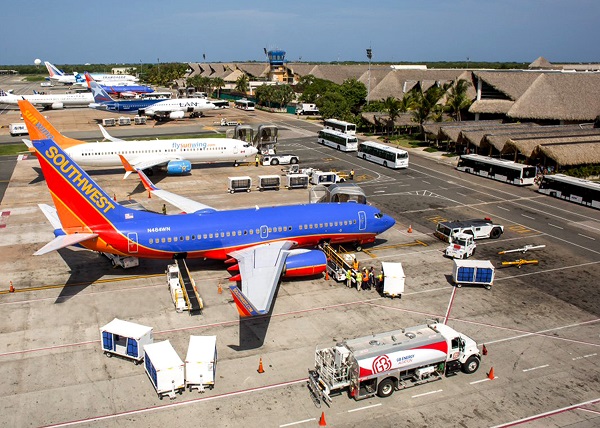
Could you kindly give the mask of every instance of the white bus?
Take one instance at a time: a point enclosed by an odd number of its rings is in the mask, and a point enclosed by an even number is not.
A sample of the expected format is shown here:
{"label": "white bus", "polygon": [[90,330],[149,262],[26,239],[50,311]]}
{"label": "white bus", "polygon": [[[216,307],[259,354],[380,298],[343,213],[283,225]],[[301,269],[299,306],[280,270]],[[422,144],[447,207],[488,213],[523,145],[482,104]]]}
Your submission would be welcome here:
{"label": "white bus", "polygon": [[235,101],[235,107],[242,110],[251,111],[255,110],[255,103],[246,99],[240,99]]}
{"label": "white bus", "polygon": [[544,175],[539,186],[538,192],[551,196],[598,209],[600,209],[600,183],[586,180],[561,174]]}
{"label": "white bus", "polygon": [[346,122],[341,120],[335,119],[324,119],[324,125],[325,129],[329,129],[344,133],[350,135],[356,135],[356,126],[354,123]]}
{"label": "white bus", "polygon": [[318,132],[318,143],[326,145],[337,149],[338,150],[349,152],[350,151],[356,151],[358,147],[358,141],[356,137],[349,135],[336,131],[328,129],[324,129]]}
{"label": "white bus", "polygon": [[465,172],[520,186],[529,185],[533,185],[536,175],[536,167],[530,166],[503,159],[487,157],[475,154],[469,154],[467,155],[461,155],[456,169]]}
{"label": "white bus", "polygon": [[393,169],[408,168],[409,162],[409,156],[407,151],[376,142],[366,141],[360,143],[358,149],[357,157],[374,162]]}

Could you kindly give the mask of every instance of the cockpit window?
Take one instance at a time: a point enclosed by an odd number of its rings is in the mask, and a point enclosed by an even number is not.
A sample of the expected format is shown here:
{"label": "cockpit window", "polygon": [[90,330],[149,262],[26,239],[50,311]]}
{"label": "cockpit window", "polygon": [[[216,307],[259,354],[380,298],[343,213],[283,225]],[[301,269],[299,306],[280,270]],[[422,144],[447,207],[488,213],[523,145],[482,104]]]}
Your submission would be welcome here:
{"label": "cockpit window", "polygon": [[378,218],[379,219],[383,217],[383,214],[380,212],[379,212],[375,214],[375,218]]}

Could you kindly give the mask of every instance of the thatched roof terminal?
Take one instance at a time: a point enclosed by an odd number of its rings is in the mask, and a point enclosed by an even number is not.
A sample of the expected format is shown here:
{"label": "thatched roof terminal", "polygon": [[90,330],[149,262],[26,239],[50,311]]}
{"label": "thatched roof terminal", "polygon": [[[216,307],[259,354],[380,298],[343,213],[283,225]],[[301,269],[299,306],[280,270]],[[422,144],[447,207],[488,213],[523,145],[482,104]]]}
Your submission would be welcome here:
{"label": "thatched roof terminal", "polygon": [[592,141],[596,141],[600,138],[596,135],[585,135],[587,136],[572,137],[574,136],[566,137],[545,138],[543,139],[538,138],[509,140],[508,139],[502,151],[502,154],[512,153],[516,151],[527,157],[532,157],[532,154],[536,147],[540,145],[564,144],[583,143]]}
{"label": "thatched roof terminal", "polygon": [[541,75],[541,72],[519,71],[512,70],[510,71],[473,71],[474,76],[480,78],[485,82],[492,87],[508,96],[512,100],[516,100],[520,98],[537,78]]}
{"label": "thatched roof terminal", "polygon": [[531,130],[527,129],[523,130],[513,130],[506,132],[496,132],[485,135],[482,141],[482,147],[491,146],[497,150],[502,151],[506,143],[510,138],[514,141],[521,139],[539,138],[541,141],[545,138],[550,138],[574,136],[587,135],[598,135],[600,138],[600,129],[594,128],[590,125],[583,127],[576,125],[556,125],[554,126],[541,126]]}
{"label": "thatched roof terminal", "polygon": [[514,103],[514,101],[510,100],[482,99],[474,102],[469,108],[469,112],[474,114],[478,113],[483,114],[506,114],[510,109]]}
{"label": "thatched roof terminal", "polygon": [[[469,129],[479,127],[492,126],[501,124],[500,120],[483,120],[481,121],[464,121],[438,122],[439,125],[436,138],[441,140],[448,139],[456,143],[458,137],[463,129]],[[431,123],[431,129],[433,132],[435,129],[433,123]],[[430,126],[428,122],[427,126]]]}
{"label": "thatched roof terminal", "polygon": [[530,129],[533,127],[537,127],[537,125],[530,123],[526,123],[524,124],[502,124],[494,126],[487,126],[482,128],[468,129],[463,130],[460,132],[457,142],[463,144],[471,144],[475,146],[480,147],[483,139],[486,135],[498,131],[505,132],[513,130]]}
{"label": "thatched roof terminal", "polygon": [[542,155],[551,159],[561,166],[574,166],[592,164],[600,164],[600,140],[594,140],[594,141],[558,144],[545,144],[536,146],[532,155],[535,157]]}

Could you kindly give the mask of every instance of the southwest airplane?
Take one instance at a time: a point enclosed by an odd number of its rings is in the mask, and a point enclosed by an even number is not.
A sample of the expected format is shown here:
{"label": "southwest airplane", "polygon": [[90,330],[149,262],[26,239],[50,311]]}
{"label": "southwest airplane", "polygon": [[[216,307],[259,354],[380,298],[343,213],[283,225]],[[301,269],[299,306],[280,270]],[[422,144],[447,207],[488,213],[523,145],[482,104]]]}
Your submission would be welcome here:
{"label": "southwest airplane", "polygon": [[371,206],[353,203],[326,203],[229,210],[219,210],[157,188],[139,171],[140,176],[157,196],[176,201],[186,214],[168,215],[130,209],[116,202],[52,139],[33,140],[33,145],[56,209],[45,205],[40,207],[54,226],[55,238],[34,254],[39,255],[77,244],[91,250],[126,256],[161,259],[184,258],[207,258],[236,263],[227,270],[240,272],[230,280],[241,281],[241,289],[231,285],[230,290],[241,317],[268,314],[281,275],[290,276],[304,276],[322,273],[326,267],[326,256],[319,250],[303,248],[313,247],[322,242],[341,243],[352,242],[361,244],[374,242],[377,235],[394,226],[395,220]]}
{"label": "southwest airplane", "polygon": [[[67,75],[49,62],[45,61],[44,63],[49,73],[50,80],[53,80],[59,83],[68,84],[75,84],[79,83],[85,85],[85,78],[75,71],[72,75]],[[140,79],[131,75],[115,75],[111,74],[91,73],[92,77],[97,81],[101,83],[105,83],[128,82],[136,82]]]}
{"label": "southwest airplane", "polygon": [[[235,166],[243,159],[255,156],[258,150],[246,142],[240,140],[225,138],[206,138],[192,139],[125,141],[111,136],[100,126],[102,133],[109,142],[101,142],[89,143],[67,137],[54,128],[29,102],[21,100],[19,106],[24,121],[28,129],[31,139],[40,139],[51,138],[64,149],[67,154],[80,165],[104,167],[119,167],[123,165],[120,156],[125,156],[128,162],[125,178],[135,169],[148,170],[156,166],[164,166],[168,174],[182,174],[191,172],[191,162],[216,162],[233,161]],[[27,145],[31,148],[31,143],[24,139]]]}
{"label": "southwest airplane", "polygon": [[84,93],[62,94],[45,94],[23,95],[17,95],[0,90],[0,103],[13,105],[17,105],[18,101],[23,99],[27,100],[33,104],[48,109],[61,109],[67,106],[87,106],[94,101],[92,94],[88,92]]}
{"label": "southwest airplane", "polygon": [[168,99],[164,100],[158,99],[137,99],[117,101],[112,98],[98,83],[93,81],[87,73],[86,78],[92,90],[94,101],[89,107],[100,110],[139,114],[156,118],[157,120],[166,119],[179,119],[183,118],[186,112],[190,113],[190,117],[201,115],[204,111],[211,110],[215,108],[214,104],[205,99],[195,98],[190,98]]}

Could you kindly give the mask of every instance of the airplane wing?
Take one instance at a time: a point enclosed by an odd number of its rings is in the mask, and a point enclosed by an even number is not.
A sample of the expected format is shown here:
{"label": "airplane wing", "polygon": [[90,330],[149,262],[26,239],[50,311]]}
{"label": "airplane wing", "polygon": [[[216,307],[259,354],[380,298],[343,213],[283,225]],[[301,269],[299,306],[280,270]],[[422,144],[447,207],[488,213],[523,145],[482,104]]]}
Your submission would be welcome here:
{"label": "airplane wing", "polygon": [[175,160],[183,160],[178,157],[159,157],[147,158],[142,161],[135,163],[130,163],[123,155],[119,155],[121,161],[126,172],[123,179],[126,179],[132,172],[141,171],[151,168],[155,166],[166,164],[170,161]]}
{"label": "airplane wing", "polygon": [[241,279],[241,290],[236,286],[231,286],[230,290],[241,317],[261,315],[268,313],[271,307],[274,295],[285,264],[286,259],[295,243],[290,241],[280,241],[255,246],[232,252],[229,255],[237,260]]}
{"label": "airplane wing", "polygon": [[160,189],[153,184],[143,172],[143,171],[137,168],[137,172],[146,190],[157,196],[161,199],[177,207],[186,213],[194,213],[211,212],[218,211],[214,208],[179,195]]}
{"label": "airplane wing", "polygon": [[98,125],[104,138],[109,141],[114,142],[124,142],[124,140],[114,137],[111,136],[102,125]]}
{"label": "airplane wing", "polygon": [[97,237],[99,235],[95,233],[76,233],[78,234],[60,235],[55,238],[33,254],[36,256],[45,254],[49,252],[68,247],[93,238]]}

